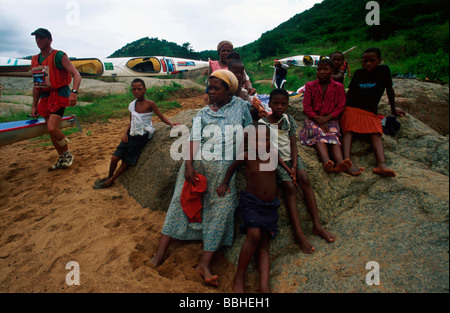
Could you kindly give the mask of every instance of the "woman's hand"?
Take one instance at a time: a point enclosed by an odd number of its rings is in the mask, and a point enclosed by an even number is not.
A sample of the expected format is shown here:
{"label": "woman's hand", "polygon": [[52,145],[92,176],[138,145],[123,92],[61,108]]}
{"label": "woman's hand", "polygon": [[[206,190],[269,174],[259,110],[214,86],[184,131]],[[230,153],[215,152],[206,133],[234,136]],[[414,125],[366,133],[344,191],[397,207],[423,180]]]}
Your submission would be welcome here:
{"label": "woman's hand", "polygon": [[196,174],[194,169],[192,165],[191,165],[186,162],[185,167],[185,180],[191,183],[195,186],[197,182],[199,179]]}

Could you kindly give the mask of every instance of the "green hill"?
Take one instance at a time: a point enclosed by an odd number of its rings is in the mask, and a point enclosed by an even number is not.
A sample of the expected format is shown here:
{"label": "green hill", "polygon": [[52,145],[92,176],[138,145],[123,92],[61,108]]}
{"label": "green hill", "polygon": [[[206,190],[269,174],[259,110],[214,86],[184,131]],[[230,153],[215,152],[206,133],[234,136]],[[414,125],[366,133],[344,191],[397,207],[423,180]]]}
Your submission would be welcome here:
{"label": "green hill", "polygon": [[[306,54],[328,55],[335,51],[345,51],[356,44],[357,48],[346,56],[353,70],[360,67],[360,56],[365,48],[375,46],[381,49],[385,63],[389,64],[393,73],[411,73],[425,79],[448,82],[449,36],[449,2],[445,0],[377,0],[380,7],[380,25],[368,25],[365,17],[372,11],[366,8],[367,0],[325,0],[310,9],[296,15],[272,30],[266,32],[258,39],[242,47],[235,48],[241,55],[246,65],[246,69],[253,81],[271,79],[273,73],[270,68],[275,58]],[[110,57],[150,55],[164,55],[205,60],[209,58],[217,59],[217,52],[213,50],[194,52],[186,42],[182,46],[156,38],[142,38],[114,52]],[[315,78],[315,71],[311,69],[291,68],[289,70],[287,89],[299,87],[305,82]]]}
{"label": "green hill", "polygon": [[118,57],[146,56],[170,56],[184,58],[196,59],[200,57],[200,54],[193,51],[189,42],[184,43],[182,46],[172,42],[169,42],[163,39],[161,40],[157,38],[151,38],[145,37],[128,44],[113,53],[109,58]]}

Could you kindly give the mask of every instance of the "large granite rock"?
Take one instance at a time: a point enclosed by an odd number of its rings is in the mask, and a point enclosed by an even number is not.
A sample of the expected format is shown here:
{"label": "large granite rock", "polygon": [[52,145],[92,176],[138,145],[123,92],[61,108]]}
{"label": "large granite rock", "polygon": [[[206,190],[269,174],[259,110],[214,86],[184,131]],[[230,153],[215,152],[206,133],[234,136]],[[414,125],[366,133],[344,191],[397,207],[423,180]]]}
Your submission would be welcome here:
{"label": "large granite rock", "polygon": [[[359,140],[354,143],[352,161],[366,168],[362,175],[355,177],[344,174],[328,174],[322,168],[314,149],[299,145],[299,152],[305,163],[316,197],[322,221],[327,228],[337,235],[337,242],[330,244],[316,236],[308,235],[308,239],[316,248],[316,252],[310,256],[301,252],[295,242],[283,201],[279,211],[279,235],[271,244],[271,284],[274,292],[448,292],[449,284],[448,244],[449,228],[448,222],[449,200],[449,146],[448,137],[442,136],[408,113],[406,117],[399,118],[401,129],[395,137],[383,135],[387,164],[398,173],[396,178],[383,178],[372,173],[375,159],[369,143]],[[128,191],[143,207],[153,210],[166,210],[171,199],[176,177],[181,161],[172,160],[168,151],[176,138],[170,138],[168,125],[158,123],[154,137],[146,147],[136,167],[129,169],[121,179]],[[297,197],[302,229],[310,235],[312,226],[304,204],[302,192],[298,189]],[[380,285],[368,286],[364,280],[371,269],[366,269],[366,263],[376,261],[380,267]],[[236,232],[234,247],[225,249],[225,255],[231,263],[236,264],[244,236]],[[289,111],[296,119],[300,128],[304,118],[301,98],[293,98]],[[172,120],[190,126],[192,118],[197,111],[185,111]],[[380,108],[380,114],[388,115],[387,99],[383,98]],[[238,189],[244,189],[243,171],[239,171],[237,178]],[[283,200],[283,194],[279,190],[279,197]],[[256,271],[252,264],[250,272]],[[240,221],[237,215],[236,227]]]}

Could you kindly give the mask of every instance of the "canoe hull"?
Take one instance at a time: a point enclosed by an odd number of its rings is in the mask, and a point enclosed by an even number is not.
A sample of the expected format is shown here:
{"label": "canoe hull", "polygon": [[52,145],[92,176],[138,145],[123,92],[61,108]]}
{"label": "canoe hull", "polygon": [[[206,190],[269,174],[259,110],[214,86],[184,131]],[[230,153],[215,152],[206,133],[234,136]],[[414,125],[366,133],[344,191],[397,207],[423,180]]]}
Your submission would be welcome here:
{"label": "canoe hull", "polygon": [[[153,56],[149,57],[145,56],[143,57],[111,58],[105,59],[90,58],[72,59],[71,61],[83,77],[140,77],[169,75],[189,71],[206,68],[210,65],[207,61],[203,61],[179,58],[160,56]],[[0,57],[0,76],[28,77],[32,77],[31,66],[31,60],[15,59]]]}
{"label": "canoe hull", "polygon": [[317,67],[317,63],[322,59],[328,57],[317,55],[297,55],[299,56],[294,56],[282,59],[276,60],[277,61],[283,63],[281,64],[286,64],[290,66],[305,67]]}
{"label": "canoe hull", "polygon": [[[0,147],[6,145],[29,139],[43,135],[47,133],[47,128],[44,119],[38,119],[34,120],[30,120],[18,121],[12,122],[0,123]],[[60,129],[64,128],[77,126],[75,116],[71,116],[63,118],[60,124]]]}

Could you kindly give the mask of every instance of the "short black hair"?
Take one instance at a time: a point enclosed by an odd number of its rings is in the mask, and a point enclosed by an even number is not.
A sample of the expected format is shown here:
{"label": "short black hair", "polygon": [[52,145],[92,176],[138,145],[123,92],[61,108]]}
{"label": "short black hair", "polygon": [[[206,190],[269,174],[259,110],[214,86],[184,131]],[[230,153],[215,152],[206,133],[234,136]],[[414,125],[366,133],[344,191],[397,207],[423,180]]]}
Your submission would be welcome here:
{"label": "short black hair", "polygon": [[228,65],[228,70],[229,70],[236,64],[240,64],[244,65],[245,64],[241,61],[243,60],[237,59],[232,59]]}
{"label": "short black hair", "polygon": [[345,57],[344,53],[339,51],[337,51],[333,52],[330,56],[330,60],[335,54],[338,54],[342,56],[344,60],[345,58]]}
{"label": "short black hair", "polygon": [[324,59],[319,60],[317,64],[317,66],[321,65],[325,65],[330,67],[332,69],[334,68],[334,64],[332,60],[327,58],[322,58]]}
{"label": "short black hair", "polygon": [[234,52],[230,52],[227,57],[227,60],[234,59],[241,60],[241,57],[239,53],[237,52],[236,52],[232,51]]}
{"label": "short black hair", "polygon": [[289,94],[286,90],[281,88],[277,88],[277,89],[272,90],[270,94],[269,102],[272,101],[273,97],[277,96],[278,95],[282,95],[289,99]]}
{"label": "short black hair", "polygon": [[376,53],[379,59],[381,59],[381,51],[380,49],[375,47],[373,47],[366,49],[363,53],[363,55],[367,53]]}
{"label": "short black hair", "polygon": [[139,78],[137,78],[133,80],[131,84],[132,85],[135,83],[141,83],[143,85],[144,89],[146,89],[145,82],[144,83],[143,79]]}

